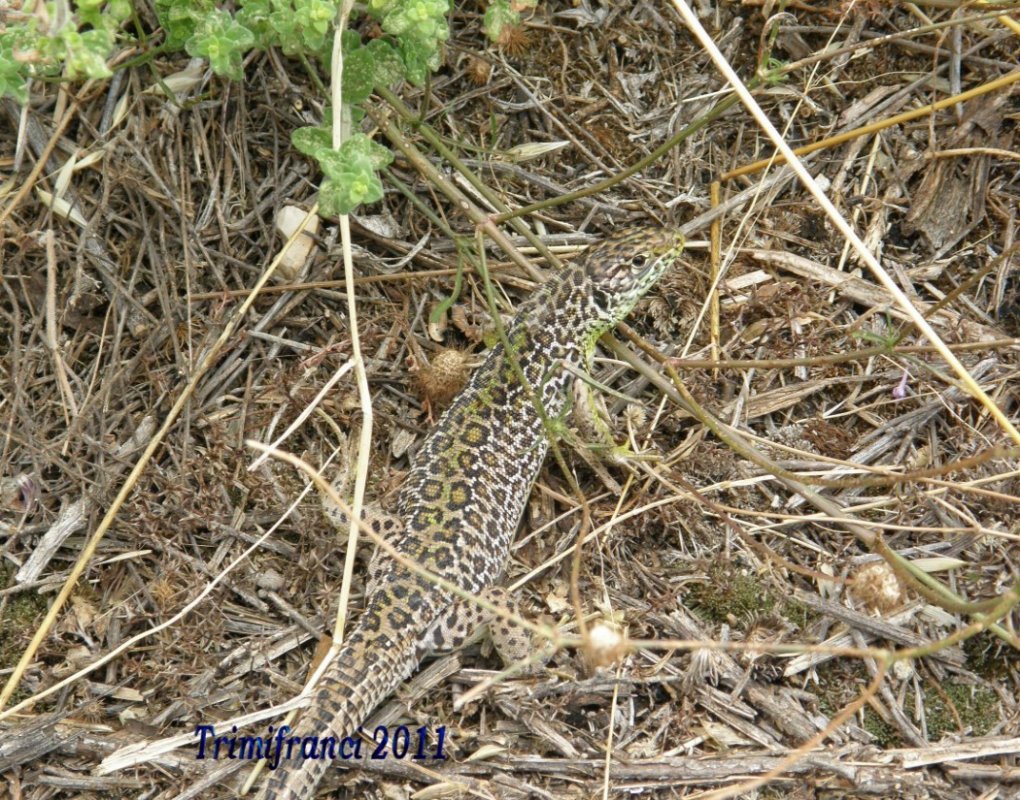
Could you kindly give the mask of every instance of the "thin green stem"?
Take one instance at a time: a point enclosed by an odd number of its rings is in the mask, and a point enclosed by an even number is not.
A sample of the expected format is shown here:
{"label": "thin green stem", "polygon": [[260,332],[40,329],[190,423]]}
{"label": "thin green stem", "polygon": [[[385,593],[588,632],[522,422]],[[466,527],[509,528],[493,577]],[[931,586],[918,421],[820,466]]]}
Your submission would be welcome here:
{"label": "thin green stem", "polygon": [[557,267],[561,266],[560,261],[530,229],[524,221],[508,216],[511,212],[499,195],[488,187],[457,155],[451,148],[447,146],[439,134],[419,117],[396,95],[384,87],[377,87],[377,92],[397,113],[406,122],[413,125],[423,138],[449,163],[500,213],[499,221],[509,221],[514,230],[527,239],[530,243],[549,264]]}
{"label": "thin green stem", "polygon": [[527,275],[540,282],[544,281],[545,277],[514,245],[498,226],[493,223],[491,216],[480,209],[442,174],[401,132],[395,122],[378,110],[368,107],[367,112],[383,134],[411,163],[423,176],[435,186],[479,227],[483,229],[489,236]]}
{"label": "thin green stem", "polygon": [[922,573],[885,546],[880,536],[855,523],[837,502],[816,492],[802,481],[802,477],[784,469],[743,440],[741,435],[702,408],[686,388],[674,370],[668,364],[664,365],[668,381],[624,347],[622,343],[607,334],[602,340],[619,357],[633,366],[666,394],[669,399],[694,416],[725,444],[737,453],[766,470],[791,490],[802,496],[808,503],[836,520],[872,551],[884,556],[890,552],[892,556],[887,562],[908,585],[937,605],[953,607],[947,610],[962,609],[959,613],[970,613],[992,633],[1012,646],[1018,646],[1015,638],[1001,626],[992,622],[984,613],[991,605],[968,603],[929,575]]}
{"label": "thin green stem", "polygon": [[[696,359],[665,357],[673,367],[683,369],[783,369],[804,366],[810,367],[864,360],[883,355],[890,356],[931,353],[936,351],[932,345],[920,345],[898,346],[879,345],[872,347],[858,349],[847,352],[798,358],[728,359]],[[991,341],[953,343],[948,346],[956,352],[979,350],[994,350],[1001,347],[1012,347],[1020,343],[1019,339],[1000,339]]]}
{"label": "thin green stem", "polygon": [[[591,186],[563,195],[536,202],[518,209],[503,213],[493,218],[496,223],[508,222],[516,218],[554,207],[602,192],[618,184],[642,170],[669,152],[672,148],[709,124],[739,102],[736,94],[730,94],[697,120],[683,128],[646,156],[615,175]],[[752,87],[760,84],[760,79],[755,79],[750,82]]]}
{"label": "thin green stem", "polygon": [[529,383],[520,364],[516,350],[512,345],[501,320],[490,275],[485,262],[484,247],[479,237],[479,259],[475,266],[481,277],[485,291],[486,298],[498,337],[504,348],[507,359],[528,400],[538,415],[549,443],[549,447],[564,477],[581,506],[582,522],[576,541],[571,573],[570,590],[578,626],[583,639],[587,639],[587,630],[579,590],[579,578],[581,546],[591,526],[590,512],[586,496],[578,484],[557,444],[557,427],[547,414],[540,397]]}

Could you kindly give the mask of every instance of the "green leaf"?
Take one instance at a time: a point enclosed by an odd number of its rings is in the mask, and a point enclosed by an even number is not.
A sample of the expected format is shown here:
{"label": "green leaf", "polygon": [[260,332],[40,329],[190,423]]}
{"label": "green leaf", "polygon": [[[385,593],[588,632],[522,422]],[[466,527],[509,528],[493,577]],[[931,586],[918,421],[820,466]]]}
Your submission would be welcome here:
{"label": "green leaf", "polygon": [[74,10],[78,25],[87,25],[95,28],[104,27],[101,16],[103,0],[78,0]]}
{"label": "green leaf", "polygon": [[342,101],[347,104],[360,104],[369,97],[374,87],[374,73],[371,54],[366,47],[361,47],[345,55],[343,69]]}
{"label": "green leaf", "polygon": [[367,46],[354,48],[345,53],[343,76],[343,102],[352,105],[362,103],[371,93],[376,85],[386,85],[403,76],[403,65],[399,56],[389,43],[380,39],[369,42]]}
{"label": "green leaf", "polygon": [[440,62],[438,49],[435,43],[425,42],[415,38],[405,36],[399,40],[399,50],[403,63],[405,76],[411,83],[421,86],[430,72],[439,68]]}
{"label": "green leaf", "polygon": [[397,46],[403,65],[404,75],[415,84],[422,84],[428,72],[439,67],[439,43],[448,39],[449,33],[446,17],[449,8],[448,0],[405,0],[404,2],[380,4],[375,12],[381,16],[383,30],[397,39]]}
{"label": "green leaf", "polygon": [[79,0],[73,5],[74,15],[74,27],[79,30],[84,27],[106,31],[114,35],[121,25],[132,14],[132,8],[130,0]]}
{"label": "green leaf", "polygon": [[293,131],[291,135],[292,144],[300,152],[319,160],[319,153],[323,150],[332,150],[331,141],[331,136],[329,128],[322,126],[302,127]]}
{"label": "green leaf", "polygon": [[323,182],[319,195],[319,204],[321,213],[326,216],[331,216],[350,213],[361,204],[375,202],[383,198],[384,192],[379,176],[364,164],[352,164],[352,170],[339,179],[328,179]]}
{"label": "green leaf", "polygon": [[27,103],[27,82],[31,65],[21,58],[15,58],[15,52],[21,54],[35,50],[39,37],[35,30],[34,20],[27,24],[9,28],[0,38],[0,96],[12,96],[20,103]]}
{"label": "green leaf", "polygon": [[353,160],[363,158],[367,159],[371,167],[377,170],[388,166],[394,159],[392,152],[385,147],[375,142],[363,133],[356,133],[347,140],[340,149],[340,153]]}
{"label": "green leaf", "polygon": [[516,26],[520,21],[519,13],[512,9],[508,0],[494,0],[486,10],[483,21],[483,26],[486,33],[493,42],[498,41],[504,28],[510,26]]}
{"label": "green leaf", "polygon": [[398,4],[398,0],[369,0],[369,12],[378,19],[382,19],[388,13]]}
{"label": "green leaf", "polygon": [[326,0],[303,0],[298,4],[296,15],[300,25],[307,29],[306,35],[306,42],[311,47],[311,41],[307,37],[313,31],[317,41],[325,37],[337,15],[337,8],[331,3]]}
{"label": "green leaf", "polygon": [[340,151],[331,148],[321,150],[314,155],[319,164],[324,176],[328,179],[337,180],[341,180],[350,167],[350,159],[343,156]]}
{"label": "green leaf", "polygon": [[18,102],[22,104],[27,103],[27,75],[23,73],[21,65],[8,57],[0,44],[0,96],[11,96]]}
{"label": "green leaf", "polygon": [[115,28],[119,28],[123,23],[131,17],[132,13],[132,3],[128,0],[111,0],[107,2],[104,16],[107,21],[107,26],[113,25]]}
{"label": "green leaf", "polygon": [[272,0],[244,0],[242,6],[235,14],[235,20],[253,33],[259,46],[264,48],[278,44],[276,32],[271,23],[271,17],[273,9]]}
{"label": "green leaf", "polygon": [[366,48],[371,53],[375,85],[382,85],[389,84],[403,77],[403,66],[399,55],[389,42],[378,39],[369,43]]}
{"label": "green leaf", "polygon": [[180,50],[193,37],[198,26],[203,17],[212,12],[214,8],[211,0],[156,0],[155,7],[157,18],[165,33],[167,49],[173,51]]}
{"label": "green leaf", "polygon": [[187,53],[195,57],[207,57],[215,73],[219,75],[240,80],[242,76],[241,64],[243,55],[255,42],[254,34],[231,17],[228,12],[216,8],[201,19],[192,37],[186,44]]}
{"label": "green leaf", "polygon": [[398,37],[408,34],[424,40],[445,40],[448,36],[446,17],[448,6],[447,0],[407,0],[394,6],[384,18],[382,25],[384,31]]}
{"label": "green leaf", "polygon": [[94,29],[83,34],[75,32],[61,36],[67,48],[67,76],[72,79],[81,76],[95,80],[110,77],[113,72],[105,62],[113,48],[113,36],[107,32],[99,29]]}
{"label": "green leaf", "polygon": [[354,51],[362,46],[360,34],[356,31],[349,29],[345,29],[341,35],[341,42],[342,50],[346,58],[347,54]]}
{"label": "green leaf", "polygon": [[354,134],[338,151],[322,144],[328,140],[328,134],[323,128],[301,128],[303,132],[299,138],[297,130],[292,138],[296,147],[316,158],[325,177],[322,183],[319,196],[320,212],[326,216],[351,213],[359,204],[379,201],[383,196],[383,186],[376,171],[391,163],[393,157],[391,152],[361,133]]}
{"label": "green leaf", "polygon": [[[263,46],[277,45],[288,55],[304,55],[318,57],[328,64],[332,41],[333,26],[338,13],[339,0],[254,0],[255,8],[251,16],[258,28]],[[247,18],[239,14],[240,19]]]}
{"label": "green leaf", "polygon": [[268,44],[279,45],[286,55],[293,55],[300,51],[302,43],[298,21],[291,8],[277,8],[270,15],[269,20],[271,35]]}

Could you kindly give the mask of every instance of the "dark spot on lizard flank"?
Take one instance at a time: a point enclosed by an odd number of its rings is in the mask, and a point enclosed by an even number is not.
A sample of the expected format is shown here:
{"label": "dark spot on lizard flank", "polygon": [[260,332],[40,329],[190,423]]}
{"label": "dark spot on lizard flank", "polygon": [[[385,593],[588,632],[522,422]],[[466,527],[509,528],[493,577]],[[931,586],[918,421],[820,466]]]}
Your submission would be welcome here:
{"label": "dark spot on lizard flank", "polygon": [[437,479],[431,478],[425,480],[422,484],[420,490],[421,498],[427,501],[438,501],[442,497],[443,491],[443,482]]}
{"label": "dark spot on lizard flank", "polygon": [[368,609],[363,613],[359,623],[363,628],[363,629],[370,632],[375,632],[379,630],[381,621],[378,613],[379,612],[373,609]]}
{"label": "dark spot on lizard flank", "polygon": [[462,441],[469,446],[478,446],[485,442],[488,432],[485,426],[476,421],[472,420],[471,422],[466,423],[462,430]]}
{"label": "dark spot on lizard flank", "polygon": [[405,607],[412,613],[417,615],[425,605],[424,595],[420,592],[417,591],[410,594],[406,602]]}
{"label": "dark spot on lizard flank", "polygon": [[481,462],[475,453],[467,449],[459,448],[451,455],[450,464],[447,474],[461,474],[467,478],[472,479],[478,478],[481,473]]}
{"label": "dark spot on lizard flank", "polygon": [[469,413],[469,409],[465,407],[467,401],[463,400],[458,404],[450,408],[449,417],[447,421],[447,427],[450,429],[456,429],[463,425],[466,420]]}
{"label": "dark spot on lizard flank", "polygon": [[401,601],[405,600],[408,596],[409,591],[407,586],[396,581],[390,588],[390,593],[393,598]]}
{"label": "dark spot on lizard flank", "polygon": [[387,619],[392,628],[399,631],[410,625],[413,621],[413,616],[401,607],[392,608],[387,611]]}
{"label": "dark spot on lizard flank", "polygon": [[464,514],[464,521],[470,529],[476,532],[481,531],[484,526],[484,520],[481,514],[477,510],[469,509]]}
{"label": "dark spot on lizard flank", "polygon": [[440,520],[440,514],[434,509],[429,509],[421,508],[412,513],[410,520],[411,526],[415,531],[423,531],[426,529],[439,524]]}
{"label": "dark spot on lizard flank", "polygon": [[446,476],[446,469],[440,454],[449,452],[450,448],[444,442],[442,447],[437,447],[433,452],[434,454],[425,466],[426,471],[430,478],[436,480],[443,480]]}
{"label": "dark spot on lizard flank", "polygon": [[456,561],[454,557],[452,548],[445,546],[437,546],[431,549],[429,556],[429,561],[438,571],[445,572],[455,565]]}
{"label": "dark spot on lizard flank", "polygon": [[496,381],[502,386],[507,387],[515,385],[517,382],[517,376],[512,367],[508,363],[500,369]]}
{"label": "dark spot on lizard flank", "polygon": [[369,525],[373,532],[385,538],[391,537],[400,531],[402,524],[400,520],[390,516],[381,516],[377,515],[370,518]]}
{"label": "dark spot on lizard flank", "polygon": [[504,381],[497,381],[491,390],[491,404],[496,407],[505,409],[508,397],[508,384]]}
{"label": "dark spot on lizard flank", "polygon": [[467,481],[461,480],[455,480],[450,485],[446,507],[449,511],[454,512],[460,511],[465,508],[472,498],[473,494],[471,485]]}
{"label": "dark spot on lizard flank", "polygon": [[452,446],[453,442],[453,437],[448,431],[437,431],[427,440],[427,445],[431,452],[442,452]]}
{"label": "dark spot on lizard flank", "polygon": [[494,406],[486,404],[488,405],[481,405],[476,409],[475,416],[475,420],[483,424],[491,423],[494,415]]}

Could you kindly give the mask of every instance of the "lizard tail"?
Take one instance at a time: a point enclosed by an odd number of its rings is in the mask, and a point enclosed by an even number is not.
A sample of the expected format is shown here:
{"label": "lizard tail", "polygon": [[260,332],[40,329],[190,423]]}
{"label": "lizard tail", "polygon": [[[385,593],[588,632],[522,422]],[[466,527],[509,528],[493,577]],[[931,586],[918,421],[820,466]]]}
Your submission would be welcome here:
{"label": "lizard tail", "polygon": [[[359,627],[354,631],[338,656],[327,669],[318,683],[310,704],[304,711],[295,731],[284,742],[279,762],[258,796],[259,800],[309,800],[314,796],[316,787],[328,770],[335,768],[334,760],[322,751],[321,745],[306,744],[306,737],[317,737],[318,744],[328,737],[335,737],[337,748],[344,737],[358,737],[358,727],[364,723],[368,715],[412,673],[417,663],[417,638],[403,635],[395,642],[384,636],[371,636]],[[298,736],[302,741],[294,745],[287,758],[287,740]],[[317,757],[310,757],[313,746],[317,752]]]}

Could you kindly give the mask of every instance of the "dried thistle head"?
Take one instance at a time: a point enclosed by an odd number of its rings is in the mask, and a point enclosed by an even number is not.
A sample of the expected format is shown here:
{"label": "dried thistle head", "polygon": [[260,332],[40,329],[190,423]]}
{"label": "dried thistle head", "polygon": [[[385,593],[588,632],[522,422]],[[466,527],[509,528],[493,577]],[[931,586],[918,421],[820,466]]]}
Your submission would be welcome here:
{"label": "dried thistle head", "polygon": [[465,385],[470,374],[471,354],[465,351],[451,348],[443,350],[433,356],[430,363],[422,366],[416,376],[416,384],[424,402],[432,409],[441,409],[446,407]]}
{"label": "dried thistle head", "polygon": [[518,58],[524,55],[532,46],[532,37],[521,25],[505,25],[500,32],[496,44],[501,51],[511,58]]}
{"label": "dried thistle head", "polygon": [[465,72],[469,80],[476,85],[481,86],[485,85],[491,76],[492,66],[489,62],[472,54],[468,60]]}
{"label": "dried thistle head", "polygon": [[886,613],[900,606],[906,600],[906,594],[895,573],[889,565],[884,562],[875,562],[864,565],[848,578],[850,594],[870,610]]}
{"label": "dried thistle head", "polygon": [[623,414],[627,429],[633,431],[639,431],[643,429],[648,422],[648,416],[645,408],[637,403],[629,403],[625,406]]}
{"label": "dried thistle head", "polygon": [[718,685],[721,676],[725,670],[725,664],[727,657],[726,653],[706,648],[692,651],[689,663],[682,677],[681,684],[685,692],[691,693],[707,684],[714,686]]}
{"label": "dried thistle head", "polygon": [[622,660],[628,652],[628,646],[626,633],[618,629],[617,625],[604,622],[599,622],[589,629],[585,645],[585,655],[590,665],[594,667],[609,666]]}
{"label": "dried thistle head", "polygon": [[171,576],[165,574],[158,577],[149,584],[149,590],[157,606],[160,610],[165,611],[173,606],[177,597],[179,589],[178,585]]}

